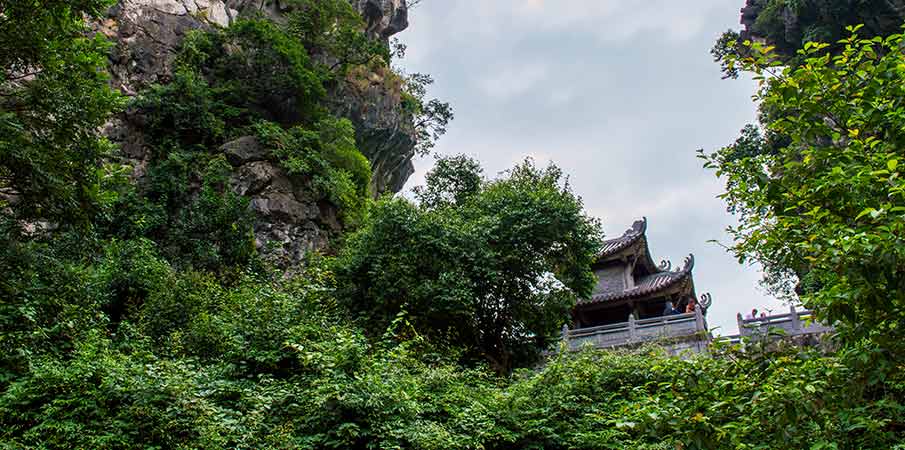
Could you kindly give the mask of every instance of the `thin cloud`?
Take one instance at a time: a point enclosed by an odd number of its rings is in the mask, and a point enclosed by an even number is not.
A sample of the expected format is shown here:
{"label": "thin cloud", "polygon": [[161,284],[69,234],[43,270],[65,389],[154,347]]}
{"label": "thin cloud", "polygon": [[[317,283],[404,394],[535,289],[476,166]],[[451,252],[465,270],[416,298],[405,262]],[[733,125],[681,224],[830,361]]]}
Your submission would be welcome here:
{"label": "thin cloud", "polygon": [[640,33],[652,33],[671,40],[684,40],[703,30],[706,24],[702,18],[725,4],[725,0],[695,0],[691,1],[659,0],[503,0],[484,1],[448,0],[444,6],[428,5],[442,11],[447,21],[461,25],[468,24],[468,33],[455,33],[451,38],[461,40],[476,36],[482,39],[508,39],[528,33],[568,31],[586,33],[604,42],[616,42],[633,38]]}
{"label": "thin cloud", "polygon": [[519,65],[504,67],[487,74],[476,83],[480,90],[486,95],[495,99],[504,100],[526,94],[548,78],[549,67],[542,64],[519,64]]}

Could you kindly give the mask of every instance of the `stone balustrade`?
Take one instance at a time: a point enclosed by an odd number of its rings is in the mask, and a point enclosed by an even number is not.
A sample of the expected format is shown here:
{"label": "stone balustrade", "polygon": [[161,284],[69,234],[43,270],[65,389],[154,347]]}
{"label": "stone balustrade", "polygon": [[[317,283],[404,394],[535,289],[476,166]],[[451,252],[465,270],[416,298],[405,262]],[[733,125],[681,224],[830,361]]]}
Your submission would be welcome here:
{"label": "stone balustrade", "polygon": [[741,314],[737,314],[739,337],[767,336],[771,334],[786,336],[794,336],[810,334],[819,334],[833,331],[833,328],[815,321],[811,310],[797,310],[794,306],[790,306],[790,313],[768,315],[763,317],[751,318],[743,318]]}
{"label": "stone balustrade", "polygon": [[567,326],[563,326],[563,339],[567,342],[570,350],[577,350],[584,346],[592,346],[598,348],[610,348],[635,344],[662,339],[688,338],[698,335],[707,336],[707,325],[702,313],[699,309],[692,313],[680,314],[637,320],[632,316],[625,322],[600,326],[574,329],[570,330]]}
{"label": "stone balustrade", "polygon": [[[672,341],[666,343],[668,351],[688,349],[698,352],[705,351],[711,340],[705,319],[699,309],[692,313],[680,314],[637,320],[632,316],[625,322],[585,328],[571,329],[563,325],[562,338],[567,342],[569,350],[577,350],[585,346],[591,346],[597,348],[612,348],[659,340]],[[742,338],[787,337],[817,335],[833,331],[832,327],[820,323],[814,320],[813,313],[809,310],[797,310],[793,305],[788,313],[767,315],[762,317],[745,319],[739,314],[737,318],[740,334],[720,337],[717,340],[732,343],[740,343]]]}

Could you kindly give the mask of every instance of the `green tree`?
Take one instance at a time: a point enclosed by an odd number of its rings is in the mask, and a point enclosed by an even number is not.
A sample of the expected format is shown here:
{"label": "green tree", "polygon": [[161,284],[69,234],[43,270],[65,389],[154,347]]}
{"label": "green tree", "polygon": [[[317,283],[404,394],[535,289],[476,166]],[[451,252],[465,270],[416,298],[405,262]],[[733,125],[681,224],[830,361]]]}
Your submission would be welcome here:
{"label": "green tree", "polygon": [[107,43],[101,35],[89,37],[84,17],[98,17],[112,2],[108,0],[48,1],[1,0],[0,5],[0,209],[10,208],[17,217],[26,220],[45,219],[61,225],[76,223],[84,224],[105,200],[103,193],[101,163],[112,147],[99,136],[98,130],[120,103],[119,95],[108,87],[105,72]]}
{"label": "green tree", "polygon": [[787,143],[770,152],[739,153],[740,145],[734,145],[704,157],[706,164],[727,180],[724,198],[739,218],[740,226],[730,229],[736,241],[732,249],[741,261],[756,260],[764,266],[768,275],[765,281],[778,292],[799,296],[803,303],[817,312],[819,319],[835,324],[849,342],[866,337],[900,358],[905,316],[905,279],[900,275],[905,268],[905,182],[900,178],[905,145],[905,55],[902,50],[903,35],[863,39],[852,33],[836,56],[825,51],[829,44],[807,43],[800,53],[803,65],[782,68],[769,47],[753,44],[748,56],[735,61],[738,67],[753,74],[761,85],[755,98],[773,114],[761,116],[763,130],[789,138]]}
{"label": "green tree", "polygon": [[435,167],[426,176],[426,186],[416,186],[414,191],[421,205],[426,208],[433,209],[462,204],[481,190],[483,180],[482,176],[483,170],[477,161],[464,155],[459,155],[451,157],[441,158],[437,160]]}
{"label": "green tree", "polygon": [[747,49],[742,45],[743,41],[761,41],[775,48],[773,56],[787,64],[800,65],[806,58],[797,52],[806,42],[817,41],[830,44],[826,51],[837,52],[845,46],[840,40],[847,36],[846,27],[863,24],[861,35],[867,37],[888,36],[899,32],[905,19],[905,2],[889,0],[747,0],[742,12],[742,20],[746,28],[740,32],[729,30],[720,37],[711,52],[717,61],[721,61],[727,77],[736,77],[739,73],[727,56],[743,54]]}
{"label": "green tree", "polygon": [[577,297],[589,294],[595,282],[590,268],[602,237],[598,223],[584,214],[581,201],[572,192],[558,167],[537,168],[529,161],[513,168],[505,178],[474,184],[481,177],[477,163],[466,158],[442,159],[428,177],[428,186],[419,194],[424,201],[420,206],[396,197],[379,201],[362,229],[350,236],[337,261],[337,276],[347,284],[340,298],[373,331],[384,329],[399,313],[405,313],[417,332],[427,335],[438,343],[464,348],[468,357],[484,357],[499,372],[530,361],[556,337]]}
{"label": "green tree", "polygon": [[367,24],[348,0],[291,0],[294,8],[288,15],[288,29],[308,50],[311,54],[325,56],[329,64],[331,72],[343,74],[349,67],[368,63],[378,57],[387,66],[390,62],[390,49],[386,43],[378,39],[372,39],[366,32]]}
{"label": "green tree", "polygon": [[405,90],[402,96],[402,109],[412,116],[413,124],[416,135],[416,142],[415,153],[422,155],[429,154],[438,139],[446,133],[447,126],[454,117],[454,112],[449,103],[443,102],[435,98],[427,101],[427,89],[434,81],[430,75],[416,73],[408,76],[405,83]]}

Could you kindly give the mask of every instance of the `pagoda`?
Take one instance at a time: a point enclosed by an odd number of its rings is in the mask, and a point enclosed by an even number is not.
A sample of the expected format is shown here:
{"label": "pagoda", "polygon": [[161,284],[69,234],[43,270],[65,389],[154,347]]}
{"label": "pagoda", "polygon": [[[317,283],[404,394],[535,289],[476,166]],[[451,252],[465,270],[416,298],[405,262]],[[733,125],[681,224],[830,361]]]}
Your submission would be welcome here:
{"label": "pagoda", "polygon": [[[599,346],[614,346],[662,337],[709,336],[704,318],[711,302],[710,295],[697,296],[692,273],[695,258],[690,254],[680,267],[673,269],[668,261],[655,264],[650,252],[646,235],[647,219],[637,220],[622,236],[604,242],[593,268],[597,278],[597,284],[589,298],[579,300],[572,312],[573,325],[571,330],[564,330],[564,334],[578,341],[594,341]],[[687,309],[688,304],[693,302],[693,309]]]}

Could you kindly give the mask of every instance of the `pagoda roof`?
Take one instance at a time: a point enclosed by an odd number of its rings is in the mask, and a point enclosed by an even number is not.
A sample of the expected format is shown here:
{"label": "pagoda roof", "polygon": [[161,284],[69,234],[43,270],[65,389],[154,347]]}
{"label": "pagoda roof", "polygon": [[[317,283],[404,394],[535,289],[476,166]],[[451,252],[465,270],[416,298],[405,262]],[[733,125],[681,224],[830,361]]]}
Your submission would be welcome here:
{"label": "pagoda roof", "polygon": [[616,263],[624,263],[628,260],[632,260],[646,268],[647,274],[652,274],[660,271],[657,265],[652,258],[646,237],[647,223],[646,216],[634,222],[631,227],[624,232],[622,236],[604,241],[597,256],[596,267],[600,267]]}
{"label": "pagoda roof", "polygon": [[589,298],[578,300],[577,306],[584,306],[616,301],[650,296],[673,289],[683,289],[690,286],[693,292],[693,285],[691,273],[694,266],[694,256],[690,254],[684,261],[683,266],[671,271],[668,266],[661,266],[658,272],[645,276],[637,281],[635,287],[619,292],[605,292],[593,295]]}
{"label": "pagoda roof", "polygon": [[598,255],[598,261],[605,260],[615,255],[639,242],[644,239],[647,227],[647,219],[642,217],[642,220],[638,220],[633,223],[631,228],[625,231],[622,236],[612,239],[604,240]]}

